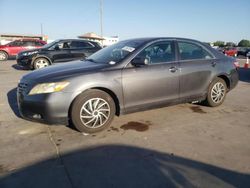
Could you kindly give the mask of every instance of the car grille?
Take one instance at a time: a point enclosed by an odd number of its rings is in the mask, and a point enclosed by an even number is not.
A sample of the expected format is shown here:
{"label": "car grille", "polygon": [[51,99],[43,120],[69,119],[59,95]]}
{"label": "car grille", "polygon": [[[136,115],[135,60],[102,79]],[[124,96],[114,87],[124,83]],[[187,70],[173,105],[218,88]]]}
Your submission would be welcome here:
{"label": "car grille", "polygon": [[23,94],[27,94],[28,86],[28,84],[26,83],[19,83],[18,86],[18,93]]}

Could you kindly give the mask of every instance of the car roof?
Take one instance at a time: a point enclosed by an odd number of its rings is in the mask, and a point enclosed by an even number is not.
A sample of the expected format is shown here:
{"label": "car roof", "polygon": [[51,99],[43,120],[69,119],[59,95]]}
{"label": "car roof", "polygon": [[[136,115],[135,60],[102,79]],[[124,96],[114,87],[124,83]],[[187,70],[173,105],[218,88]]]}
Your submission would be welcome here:
{"label": "car roof", "polygon": [[58,42],[63,41],[85,41],[90,42],[94,42],[96,41],[92,41],[84,39],[59,39],[57,40]]}
{"label": "car roof", "polygon": [[163,39],[168,40],[183,40],[193,42],[197,42],[201,43],[203,42],[193,39],[186,38],[176,37],[143,37],[141,38],[136,38],[128,39],[125,41],[134,40],[139,40],[147,42],[161,40],[165,40]]}

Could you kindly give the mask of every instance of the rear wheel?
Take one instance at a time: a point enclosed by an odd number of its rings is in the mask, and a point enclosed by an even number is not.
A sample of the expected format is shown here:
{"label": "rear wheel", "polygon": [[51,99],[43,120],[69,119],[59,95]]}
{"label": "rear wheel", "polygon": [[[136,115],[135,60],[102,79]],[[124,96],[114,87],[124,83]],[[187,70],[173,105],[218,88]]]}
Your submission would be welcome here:
{"label": "rear wheel", "polygon": [[0,61],[8,60],[8,54],[6,52],[2,51],[0,51]]}
{"label": "rear wheel", "polygon": [[74,126],[78,131],[88,133],[93,133],[98,132],[105,129],[109,126],[112,121],[115,114],[115,104],[111,96],[105,92],[100,90],[92,89],[83,93],[76,98],[72,105],[71,115],[71,119]]}
{"label": "rear wheel", "polygon": [[48,60],[45,58],[37,58],[34,62],[33,67],[35,68],[33,69],[38,69],[46,67],[50,65],[49,60]]}
{"label": "rear wheel", "polygon": [[215,107],[221,105],[224,101],[226,96],[227,90],[227,86],[225,82],[222,78],[217,78],[210,84],[209,88],[206,101],[205,101],[208,106]]}

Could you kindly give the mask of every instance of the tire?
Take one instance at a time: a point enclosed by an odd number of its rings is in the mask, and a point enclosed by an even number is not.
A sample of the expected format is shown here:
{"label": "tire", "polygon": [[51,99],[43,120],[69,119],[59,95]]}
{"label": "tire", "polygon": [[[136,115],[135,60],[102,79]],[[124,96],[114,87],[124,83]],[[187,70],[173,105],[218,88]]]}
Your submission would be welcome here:
{"label": "tire", "polygon": [[206,97],[205,103],[207,106],[214,107],[221,105],[224,101],[226,97],[227,90],[227,86],[225,81],[221,78],[216,78],[210,85],[208,90],[207,99]]}
{"label": "tire", "polygon": [[4,61],[8,60],[8,54],[6,52],[2,51],[0,51],[0,61]]}
{"label": "tire", "polygon": [[114,117],[116,109],[114,101],[110,95],[103,91],[94,89],[91,89],[79,95],[74,101],[71,108],[70,117],[74,127],[79,131],[81,132],[90,133],[95,133],[103,130],[107,128],[111,123]]}
{"label": "tire", "polygon": [[34,70],[46,67],[50,65],[50,63],[48,59],[44,58],[39,58],[35,59],[35,60],[33,64],[33,68],[36,69]]}

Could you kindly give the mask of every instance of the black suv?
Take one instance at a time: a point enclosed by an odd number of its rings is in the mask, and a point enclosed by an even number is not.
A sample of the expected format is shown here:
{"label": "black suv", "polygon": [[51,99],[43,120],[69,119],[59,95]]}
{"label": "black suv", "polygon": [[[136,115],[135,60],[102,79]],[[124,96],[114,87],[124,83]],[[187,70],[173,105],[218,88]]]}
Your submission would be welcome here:
{"label": "black suv", "polygon": [[239,47],[241,48],[238,48],[237,56],[240,57],[247,57],[247,55],[250,51],[250,48],[243,47]]}
{"label": "black suv", "polygon": [[90,55],[101,49],[101,46],[96,42],[84,40],[74,39],[69,39],[65,40],[57,40],[42,47],[43,48],[30,50],[20,52],[17,56],[17,61],[18,65],[28,68],[33,69],[37,69],[41,68],[46,67],[54,63],[58,63],[71,61],[73,60],[84,59]]}

